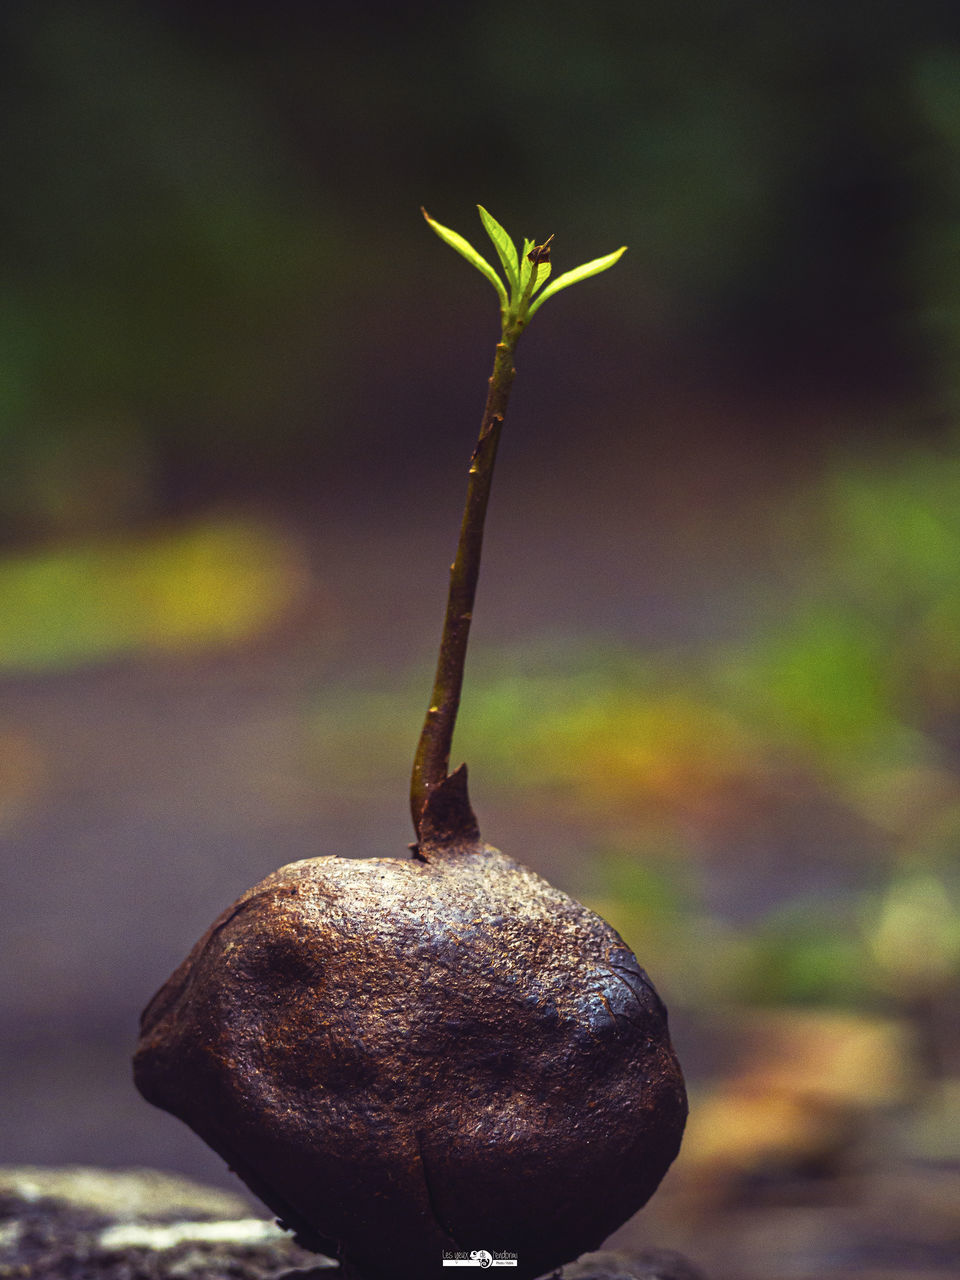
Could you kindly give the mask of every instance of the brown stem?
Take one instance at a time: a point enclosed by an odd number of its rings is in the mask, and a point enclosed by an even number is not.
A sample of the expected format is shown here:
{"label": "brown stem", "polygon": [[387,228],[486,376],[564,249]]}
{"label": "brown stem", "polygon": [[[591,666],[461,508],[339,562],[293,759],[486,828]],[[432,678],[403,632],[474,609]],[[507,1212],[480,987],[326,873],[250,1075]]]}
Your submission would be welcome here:
{"label": "brown stem", "polygon": [[413,822],[419,840],[423,811],[431,791],[446,779],[455,724],[460,700],[468,640],[479,571],[485,518],[500,435],[515,373],[513,355],[524,325],[509,315],[497,348],[477,445],[471,459],[466,499],[456,557],[450,571],[450,584],[434,685],[413,766],[410,797]]}

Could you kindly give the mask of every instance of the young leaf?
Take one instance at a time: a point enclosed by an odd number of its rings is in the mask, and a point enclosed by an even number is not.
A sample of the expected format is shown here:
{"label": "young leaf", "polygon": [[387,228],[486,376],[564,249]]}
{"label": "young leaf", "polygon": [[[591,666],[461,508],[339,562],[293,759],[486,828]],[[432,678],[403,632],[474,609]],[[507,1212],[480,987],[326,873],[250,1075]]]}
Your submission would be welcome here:
{"label": "young leaf", "polygon": [[532,267],[528,256],[534,247],[534,241],[529,239],[524,239],[522,253],[520,257],[519,272],[519,292],[522,294],[531,273]]}
{"label": "young leaf", "polygon": [[537,297],[528,310],[527,316],[528,320],[544,301],[563,289],[599,273],[613,266],[626,250],[626,245],[614,252],[584,264],[555,278],[547,288]]}
{"label": "young leaf", "polygon": [[519,277],[518,262],[516,247],[507,232],[488,212],[483,206],[477,205],[480,216],[489,237],[497,251],[505,272],[510,289],[516,292]]}
{"label": "young leaf", "polygon": [[550,261],[540,264],[538,271],[536,284],[534,286],[534,294],[545,284],[551,273],[552,267]]}
{"label": "young leaf", "polygon": [[494,285],[504,309],[508,306],[507,294],[503,282],[490,263],[479,254],[468,241],[457,233],[443,226],[430,217],[424,208],[420,208],[424,218],[438,236],[459,253],[488,279]]}

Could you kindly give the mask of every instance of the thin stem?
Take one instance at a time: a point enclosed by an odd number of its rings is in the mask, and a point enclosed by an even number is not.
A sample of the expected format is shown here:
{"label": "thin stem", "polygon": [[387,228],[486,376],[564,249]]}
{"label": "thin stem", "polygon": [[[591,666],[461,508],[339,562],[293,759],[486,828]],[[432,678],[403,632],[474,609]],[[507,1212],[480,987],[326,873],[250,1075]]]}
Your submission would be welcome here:
{"label": "thin stem", "polygon": [[450,583],[433,691],[416,752],[411,780],[410,802],[414,827],[419,839],[423,812],[431,791],[446,779],[455,724],[460,701],[469,633],[479,572],[484,527],[498,445],[516,368],[513,362],[515,347],[525,326],[525,317],[539,269],[536,262],[518,306],[505,312],[501,339],[497,346],[478,442],[470,463],[466,500],[456,556],[450,571]]}

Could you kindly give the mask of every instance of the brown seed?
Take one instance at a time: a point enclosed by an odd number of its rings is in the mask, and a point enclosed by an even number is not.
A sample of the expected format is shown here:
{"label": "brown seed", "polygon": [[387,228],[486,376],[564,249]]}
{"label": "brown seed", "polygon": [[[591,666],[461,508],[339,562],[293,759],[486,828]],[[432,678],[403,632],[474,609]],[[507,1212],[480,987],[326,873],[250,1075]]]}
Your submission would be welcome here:
{"label": "brown seed", "polygon": [[439,823],[425,823],[419,860],[317,858],[283,867],[249,891],[214,924],[145,1011],[135,1066],[137,1084],[147,1099],[185,1120],[309,1246],[334,1255],[364,1280],[420,1280],[439,1271],[444,1249],[512,1250],[519,1255],[518,1280],[536,1277],[596,1246],[651,1196],[678,1149],[687,1110],[682,1076],[670,1043],[665,1009],[627,946],[603,920],[497,850],[443,824],[444,795],[430,798]]}

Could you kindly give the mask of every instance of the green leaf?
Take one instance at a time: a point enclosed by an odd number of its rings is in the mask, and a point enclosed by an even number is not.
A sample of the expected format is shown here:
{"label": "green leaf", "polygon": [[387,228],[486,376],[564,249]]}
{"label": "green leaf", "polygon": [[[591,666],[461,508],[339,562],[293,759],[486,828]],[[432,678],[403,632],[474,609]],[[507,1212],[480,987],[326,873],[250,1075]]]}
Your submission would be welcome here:
{"label": "green leaf", "polygon": [[424,208],[420,208],[424,218],[439,237],[458,252],[490,281],[497,291],[502,307],[507,309],[508,299],[503,282],[491,264],[478,253],[468,241],[457,233],[443,226],[430,217]]}
{"label": "green leaf", "polygon": [[550,262],[541,263],[538,270],[537,279],[533,290],[534,294],[545,284],[551,273],[552,267]]}
{"label": "green leaf", "polygon": [[624,246],[613,253],[586,263],[557,277],[531,305],[527,314],[528,320],[543,302],[561,290],[610,268],[616,263],[628,247]]}
{"label": "green leaf", "polygon": [[489,213],[482,205],[477,205],[480,216],[488,235],[498,254],[506,274],[508,283],[513,291],[517,290],[519,277],[519,267],[516,247],[507,232]]}
{"label": "green leaf", "polygon": [[520,261],[519,280],[519,292],[522,293],[525,288],[531,272],[532,266],[528,256],[534,247],[534,241],[529,239],[524,239],[522,252]]}

